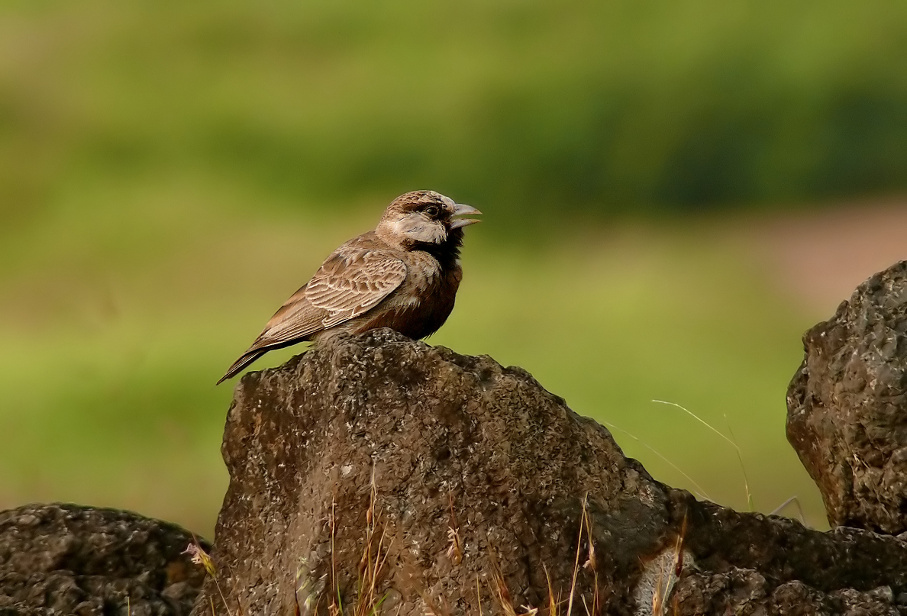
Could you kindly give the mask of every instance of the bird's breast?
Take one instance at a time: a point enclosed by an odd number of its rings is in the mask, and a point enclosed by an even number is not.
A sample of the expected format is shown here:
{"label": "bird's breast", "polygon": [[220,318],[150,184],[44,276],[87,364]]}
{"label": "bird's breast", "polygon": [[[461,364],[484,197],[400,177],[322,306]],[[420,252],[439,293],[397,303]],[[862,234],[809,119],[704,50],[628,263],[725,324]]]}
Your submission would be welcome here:
{"label": "bird's breast", "polygon": [[374,309],[362,316],[363,322],[356,330],[360,332],[379,327],[389,327],[415,339],[423,338],[437,331],[447,319],[453,309],[456,295],[462,275],[461,269],[457,266],[445,269],[430,254],[424,257],[412,259],[407,265],[407,277],[401,285]]}

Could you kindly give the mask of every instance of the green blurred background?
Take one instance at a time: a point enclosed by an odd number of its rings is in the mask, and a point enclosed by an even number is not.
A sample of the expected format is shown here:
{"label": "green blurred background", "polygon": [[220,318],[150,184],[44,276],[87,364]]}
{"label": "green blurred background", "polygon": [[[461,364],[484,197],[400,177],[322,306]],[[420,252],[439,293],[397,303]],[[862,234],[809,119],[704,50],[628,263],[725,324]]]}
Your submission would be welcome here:
{"label": "green blurred background", "polygon": [[[178,522],[210,537],[227,481],[218,447],[232,386],[212,386],[277,308],[341,241],[372,227],[386,203],[407,189],[432,188],[482,209],[484,222],[467,230],[465,276],[454,315],[429,342],[523,366],[578,411],[613,426],[617,441],[661,480],[738,509],[748,509],[744,468],[755,509],[766,513],[797,495],[811,525],[825,524],[818,494],[784,438],[785,389],[802,356],[800,334],[828,316],[862,279],[907,254],[907,4],[899,2],[685,3],[414,2],[133,2],[6,0],[0,4],[0,304],[0,508],[51,499],[125,508]],[[680,404],[737,441],[741,454],[693,418],[654,399]],[[278,364],[300,348],[266,356],[256,367]]]}

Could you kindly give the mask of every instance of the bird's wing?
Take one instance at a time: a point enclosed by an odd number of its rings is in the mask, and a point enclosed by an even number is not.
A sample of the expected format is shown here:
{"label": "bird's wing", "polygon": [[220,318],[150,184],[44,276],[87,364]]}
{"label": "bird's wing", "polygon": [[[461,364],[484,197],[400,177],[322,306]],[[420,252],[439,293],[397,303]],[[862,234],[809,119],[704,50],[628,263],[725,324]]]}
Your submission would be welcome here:
{"label": "bird's wing", "polygon": [[305,297],[312,306],[326,311],[327,315],[321,321],[322,326],[326,329],[359,316],[374,307],[398,287],[405,279],[407,272],[406,264],[397,257],[380,250],[358,249],[337,252],[326,261],[308,284],[304,293]]}
{"label": "bird's wing", "polygon": [[311,334],[322,329],[321,320],[326,313],[322,310],[313,308],[304,298],[306,287],[304,286],[287,300],[269,321],[263,330],[253,343],[234,363],[217,383],[233,377],[266,352],[272,349],[291,344],[295,341],[304,339]]}
{"label": "bird's wing", "polygon": [[322,310],[315,309],[306,299],[305,294],[307,285],[301,288],[288,299],[284,303],[270,319],[261,333],[252,346],[248,349],[247,353],[261,348],[279,346],[306,337],[322,328],[321,321],[325,314]]}
{"label": "bird's wing", "polygon": [[407,270],[405,264],[395,256],[384,251],[351,246],[347,244],[336,251],[325,261],[309,283],[301,288],[281,306],[252,345],[231,367],[218,383],[233,376],[268,350],[308,339],[313,334],[359,316],[374,307],[398,287],[406,277]]}
{"label": "bird's wing", "polygon": [[287,300],[269,321],[259,337],[246,353],[263,348],[283,345],[295,340],[303,339],[317,332],[347,321],[371,309],[401,284],[406,275],[406,266],[400,259],[379,250],[353,248],[347,245],[334,253],[325,261],[310,281]]}

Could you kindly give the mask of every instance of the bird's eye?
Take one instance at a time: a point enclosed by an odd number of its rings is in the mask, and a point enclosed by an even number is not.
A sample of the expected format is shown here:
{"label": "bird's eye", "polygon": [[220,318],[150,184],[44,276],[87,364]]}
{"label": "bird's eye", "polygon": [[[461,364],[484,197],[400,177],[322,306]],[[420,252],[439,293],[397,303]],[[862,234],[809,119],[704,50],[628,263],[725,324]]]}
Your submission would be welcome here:
{"label": "bird's eye", "polygon": [[437,217],[439,213],[438,207],[434,205],[429,205],[423,210],[426,215],[431,218]]}

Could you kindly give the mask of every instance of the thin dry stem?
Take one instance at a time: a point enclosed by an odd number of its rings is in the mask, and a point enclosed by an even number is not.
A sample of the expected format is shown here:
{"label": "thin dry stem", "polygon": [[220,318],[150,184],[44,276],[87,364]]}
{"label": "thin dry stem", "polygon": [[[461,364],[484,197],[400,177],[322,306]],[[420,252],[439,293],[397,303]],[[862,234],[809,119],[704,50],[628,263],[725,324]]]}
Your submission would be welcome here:
{"label": "thin dry stem", "polygon": [[750,489],[745,465],[743,461],[741,449],[737,443],[736,439],[731,427],[730,422],[726,414],[724,416],[730,438],[734,445],[736,453],[743,477],[745,490],[749,511],[755,511],[754,501]]}
{"label": "thin dry stem", "polygon": [[336,616],[338,613],[342,613],[342,603],[340,597],[340,591],[336,576],[335,539],[336,533],[335,514],[336,502],[332,494],[330,520],[329,518],[330,532],[331,558],[331,590],[336,593],[336,599],[331,601],[328,607],[329,612],[332,616]]}
{"label": "thin dry stem", "polygon": [[447,532],[449,544],[447,555],[451,560],[454,565],[459,565],[462,561],[463,555],[462,542],[459,533],[459,527],[457,522],[453,505],[453,495],[449,490],[449,498],[450,520],[449,527]]}
{"label": "thin dry stem", "polygon": [[548,602],[549,616],[557,616],[559,610],[560,600],[560,596],[559,592],[556,600],[551,582],[550,575],[546,565],[543,564],[543,569],[545,573],[548,591]]}
{"label": "thin dry stem", "polygon": [[798,513],[799,521],[805,526],[807,525],[803,509],[797,495],[795,495],[787,499],[768,515],[777,515],[789,505],[792,503],[796,506]]}
{"label": "thin dry stem", "polygon": [[588,558],[584,564],[583,568],[592,572],[593,576],[593,587],[592,608],[591,612],[586,604],[585,596],[583,599],[588,614],[596,614],[599,612],[600,602],[597,563],[594,542],[594,538],[591,526],[591,519],[585,507],[583,509],[583,518],[589,549]]}
{"label": "thin dry stem", "polygon": [[582,503],[582,510],[580,528],[579,528],[573,573],[572,574],[571,587],[568,599],[568,607],[567,616],[571,616],[574,599],[577,578],[580,567],[579,563],[581,551],[583,531],[586,519],[586,510],[588,494],[584,496]]}
{"label": "thin dry stem", "polygon": [[751,511],[754,509],[752,496],[749,486],[748,479],[742,457],[742,451],[734,438],[726,415],[725,419],[728,424],[728,430],[732,433],[730,437],[721,432],[710,424],[682,405],[672,402],[654,399],[652,402],[663,404],[677,408],[684,412],[706,427],[732,446],[736,453],[741,468],[748,505]]}
{"label": "thin dry stem", "polygon": [[[189,554],[191,560],[194,564],[201,565],[214,582],[228,615],[233,616],[226,599],[216,574],[216,568],[210,556],[201,546],[197,538],[193,534],[193,542],[189,544],[182,554]],[[212,616],[215,612],[213,602],[213,597],[211,600]],[[244,613],[238,608],[240,616]]]}
{"label": "thin dry stem", "polygon": [[482,602],[481,595],[480,583],[478,574],[476,574],[476,590],[477,596],[478,616],[483,616]]}
{"label": "thin dry stem", "polygon": [[[387,542],[388,536],[385,527],[381,524],[377,506],[377,488],[373,467],[372,471],[369,507],[366,512],[365,540],[362,553],[358,565],[358,574],[356,600],[352,608],[352,616],[376,616],[386,596],[379,596],[378,592],[381,576],[386,567],[390,546]],[[341,598],[341,590],[336,572],[336,503],[332,500],[330,524],[331,532],[331,554],[332,598],[328,608],[330,616],[344,616],[344,608]]]}
{"label": "thin dry stem", "polygon": [[605,421],[600,422],[610,429],[619,431],[635,441],[650,451],[676,471],[692,485],[698,497],[708,500],[713,500],[701,485],[696,482],[691,476],[666,456],[643,440],[626,430],[612,423]]}
{"label": "thin dry stem", "polygon": [[493,549],[490,546],[489,553],[491,563],[492,591],[497,598],[502,610],[506,616],[516,616],[516,612],[513,601]]}

